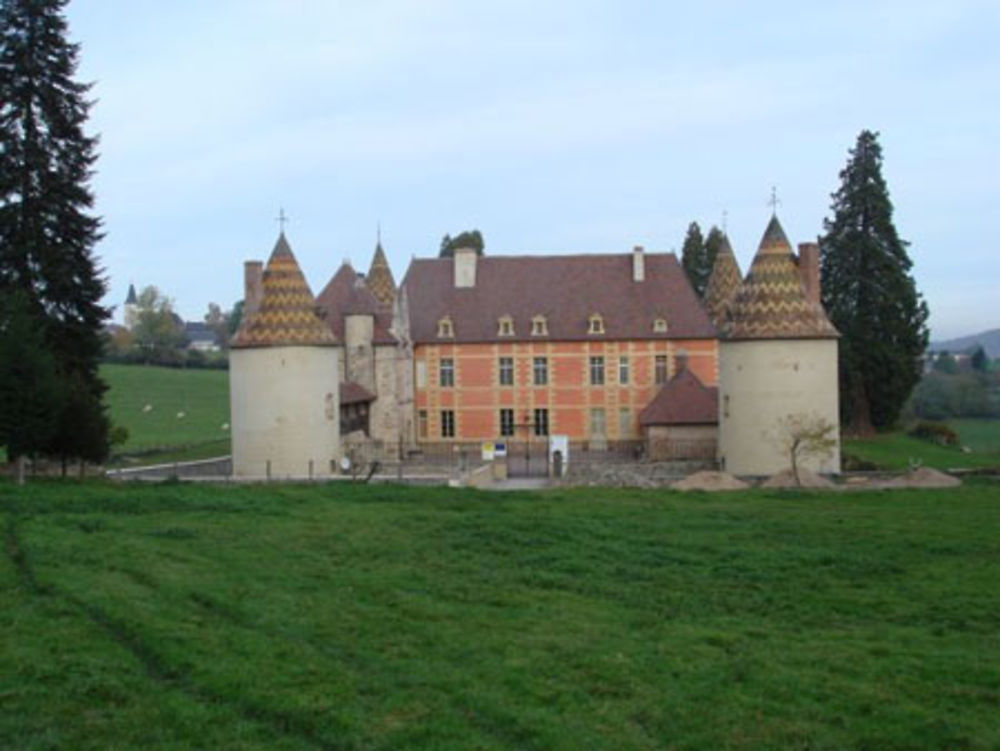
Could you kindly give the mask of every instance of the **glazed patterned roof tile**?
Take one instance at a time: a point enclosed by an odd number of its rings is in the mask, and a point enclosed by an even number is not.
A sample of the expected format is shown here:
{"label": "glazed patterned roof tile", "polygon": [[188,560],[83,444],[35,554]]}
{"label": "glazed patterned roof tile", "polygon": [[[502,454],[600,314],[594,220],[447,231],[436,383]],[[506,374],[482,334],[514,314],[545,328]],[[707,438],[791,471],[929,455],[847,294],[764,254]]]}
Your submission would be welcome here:
{"label": "glazed patterned roof tile", "polygon": [[742,276],[736,259],[727,236],[723,235],[723,243],[716,257],[707,285],[704,298],[705,308],[717,329],[722,330],[732,302],[742,283]]}
{"label": "glazed patterned roof tile", "polygon": [[725,337],[731,340],[801,338],[834,338],[839,336],[820,305],[812,302],[807,298],[802,282],[796,258],[777,217],[773,216],[763,236],[758,250],[746,278],[733,299],[724,331]]}
{"label": "glazed patterned roof tile", "polygon": [[336,341],[330,329],[318,316],[316,302],[286,239],[282,232],[263,272],[261,301],[258,310],[245,321],[231,342],[231,348],[275,347],[280,346],[334,346]]}
{"label": "glazed patterned roof tile", "polygon": [[391,309],[396,290],[396,285],[380,241],[376,246],[371,265],[365,280],[366,285],[382,309]]}

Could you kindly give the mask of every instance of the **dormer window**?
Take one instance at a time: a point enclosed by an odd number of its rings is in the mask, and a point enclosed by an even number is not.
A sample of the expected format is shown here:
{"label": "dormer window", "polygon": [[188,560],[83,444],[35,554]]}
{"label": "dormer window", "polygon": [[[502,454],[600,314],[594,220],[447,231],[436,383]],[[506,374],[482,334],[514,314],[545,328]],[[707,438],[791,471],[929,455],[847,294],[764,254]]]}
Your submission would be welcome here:
{"label": "dormer window", "polygon": [[532,318],[531,336],[548,336],[547,321],[544,315],[537,315]]}
{"label": "dormer window", "polygon": [[656,333],[666,333],[668,330],[667,321],[663,318],[656,318],[653,323],[653,331]]}
{"label": "dormer window", "polygon": [[512,317],[509,315],[503,315],[498,320],[498,336],[514,336],[514,325]]}
{"label": "dormer window", "polygon": [[438,325],[437,334],[438,338],[454,338],[454,328],[450,316],[445,316],[438,321]]}
{"label": "dormer window", "polygon": [[605,334],[604,319],[600,314],[594,313],[588,318],[588,334]]}

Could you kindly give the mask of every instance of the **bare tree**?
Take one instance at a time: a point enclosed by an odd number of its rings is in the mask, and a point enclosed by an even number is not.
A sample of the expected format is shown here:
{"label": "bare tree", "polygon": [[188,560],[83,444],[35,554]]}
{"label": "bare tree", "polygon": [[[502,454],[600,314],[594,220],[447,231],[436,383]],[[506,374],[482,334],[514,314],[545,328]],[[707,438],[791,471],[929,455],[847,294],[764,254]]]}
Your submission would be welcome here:
{"label": "bare tree", "polygon": [[831,455],[837,442],[835,434],[836,426],[824,418],[814,413],[794,413],[778,419],[778,439],[788,456],[793,475],[797,486],[802,486],[799,470],[800,461],[808,457],[825,458]]}

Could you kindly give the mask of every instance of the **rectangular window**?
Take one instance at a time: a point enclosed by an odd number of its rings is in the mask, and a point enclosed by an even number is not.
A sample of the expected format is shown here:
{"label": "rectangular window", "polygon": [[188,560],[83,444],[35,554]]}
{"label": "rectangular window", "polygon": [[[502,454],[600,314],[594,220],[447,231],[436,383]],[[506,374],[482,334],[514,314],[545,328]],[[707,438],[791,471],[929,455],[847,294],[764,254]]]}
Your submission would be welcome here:
{"label": "rectangular window", "polygon": [[655,358],[654,376],[655,384],[660,385],[667,383],[668,379],[668,359],[666,355],[656,355]]}
{"label": "rectangular window", "polygon": [[548,408],[536,408],[534,411],[534,434],[537,436],[547,436],[549,432]]}
{"label": "rectangular window", "polygon": [[441,410],[441,436],[444,438],[453,438],[455,435],[455,416],[453,410]]}
{"label": "rectangular window", "polygon": [[512,357],[499,357],[498,381],[500,386],[509,386],[514,384],[514,366]]}
{"label": "rectangular window", "polygon": [[454,361],[450,358],[441,358],[439,365],[439,385],[442,387],[454,387]]}
{"label": "rectangular window", "polygon": [[427,381],[427,366],[426,362],[422,360],[418,360],[416,363],[416,388],[425,388]]}
{"label": "rectangular window", "polygon": [[548,383],[547,362],[547,357],[535,357],[533,360],[533,379],[534,385],[545,385]]}
{"label": "rectangular window", "polygon": [[729,395],[724,395],[723,400],[723,416],[727,418],[730,416],[730,399]]}
{"label": "rectangular window", "polygon": [[428,414],[426,410],[420,410],[418,413],[418,434],[420,438],[428,438]]}
{"label": "rectangular window", "polygon": [[606,435],[606,431],[605,410],[602,408],[592,408],[590,412],[591,422],[591,436],[602,436]]}
{"label": "rectangular window", "polygon": [[590,381],[591,385],[603,385],[605,381],[604,360],[604,356],[592,356],[590,359]]}
{"label": "rectangular window", "polygon": [[629,359],[626,355],[619,358],[619,371],[618,373],[620,386],[629,384],[630,376]]}
{"label": "rectangular window", "polygon": [[514,410],[509,408],[502,408],[499,413],[500,421],[500,435],[505,437],[514,435]]}
{"label": "rectangular window", "polygon": [[619,408],[619,438],[626,438],[630,436],[632,431],[631,414],[630,409],[626,407]]}

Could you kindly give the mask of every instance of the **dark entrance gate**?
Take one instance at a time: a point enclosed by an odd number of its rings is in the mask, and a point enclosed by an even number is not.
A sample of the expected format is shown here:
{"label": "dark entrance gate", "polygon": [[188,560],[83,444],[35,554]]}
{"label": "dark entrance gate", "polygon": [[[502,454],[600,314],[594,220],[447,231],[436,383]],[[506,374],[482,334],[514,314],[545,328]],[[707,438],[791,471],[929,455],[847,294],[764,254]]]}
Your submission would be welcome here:
{"label": "dark entrance gate", "polygon": [[548,458],[548,436],[544,435],[538,436],[534,434],[535,424],[525,415],[525,422],[514,425],[515,435],[507,438],[507,466],[508,476],[514,478],[537,477],[547,477],[549,473]]}

